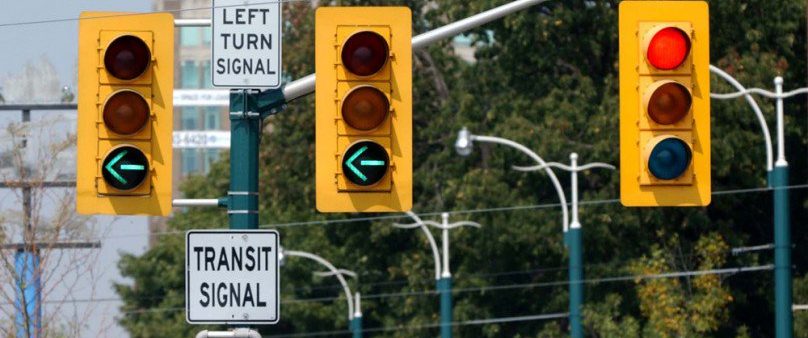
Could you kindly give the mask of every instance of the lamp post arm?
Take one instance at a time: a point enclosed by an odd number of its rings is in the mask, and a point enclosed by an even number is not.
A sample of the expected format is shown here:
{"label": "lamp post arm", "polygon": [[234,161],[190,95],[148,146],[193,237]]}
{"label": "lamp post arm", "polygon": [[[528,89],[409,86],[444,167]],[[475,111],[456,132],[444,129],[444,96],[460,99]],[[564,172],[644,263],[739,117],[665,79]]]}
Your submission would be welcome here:
{"label": "lamp post arm", "polygon": [[329,277],[339,275],[346,275],[352,278],[357,278],[357,276],[356,272],[350,270],[344,269],[338,269],[336,272],[332,271],[326,271],[314,272],[313,274],[319,277]]}
{"label": "lamp post arm", "polygon": [[[509,146],[521,151],[530,157],[540,165],[545,166],[548,165],[541,157],[526,147],[513,141],[502,138],[489,136],[470,135],[470,138],[475,141],[494,143]],[[562,206],[563,222],[563,229],[565,233],[568,231],[569,222],[569,218],[567,204],[567,199],[558,179],[552,170],[548,167],[543,167],[545,171],[550,178],[557,193]]]}
{"label": "lamp post arm", "polygon": [[[746,100],[752,108],[758,120],[764,135],[764,139],[767,157],[767,171],[772,173],[773,167],[773,154],[772,139],[765,119],[758,105],[752,96],[747,92],[744,96]],[[724,79],[734,87],[740,91],[746,91],[746,88],[742,85],[733,77],[719,68],[712,65],[709,66],[710,71]],[[712,93],[710,97],[714,97]]]}
{"label": "lamp post arm", "polygon": [[[469,221],[461,221],[453,223],[452,223],[445,226],[445,229],[449,230],[457,228],[464,226],[470,226],[478,228],[482,227],[481,226],[480,224],[475,222]],[[443,228],[443,226],[440,227]]]}
{"label": "lamp post arm", "polygon": [[546,168],[556,168],[567,171],[571,171],[574,170],[570,167],[561,163],[555,162],[547,162],[546,164],[542,165],[524,166],[520,166],[512,165],[512,169],[519,171],[535,171],[542,170]]}
{"label": "lamp post arm", "polygon": [[343,276],[335,266],[323,258],[317,255],[306,252],[289,250],[283,250],[284,255],[306,258],[317,262],[324,266],[328,269],[336,276],[343,288],[347,299],[348,307],[348,319],[349,323],[353,319],[354,311],[353,307],[354,303],[352,292],[348,286],[347,282]]}
{"label": "lamp post arm", "polygon": [[421,229],[427,237],[429,243],[432,250],[435,268],[435,279],[439,281],[441,270],[440,255],[437,244],[432,234],[427,227],[424,222],[418,215],[411,211],[408,211],[405,213],[417,222],[413,224],[402,224],[394,223],[393,226],[400,228],[409,229],[417,227],[420,227]]}

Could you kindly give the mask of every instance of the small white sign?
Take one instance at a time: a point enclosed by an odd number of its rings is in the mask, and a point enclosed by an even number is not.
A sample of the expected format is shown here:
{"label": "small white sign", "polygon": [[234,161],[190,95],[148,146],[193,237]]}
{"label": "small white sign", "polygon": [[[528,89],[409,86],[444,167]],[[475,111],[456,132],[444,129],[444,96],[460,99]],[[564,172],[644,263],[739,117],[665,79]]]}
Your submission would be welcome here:
{"label": "small white sign", "polygon": [[192,324],[276,324],[279,319],[279,279],[278,264],[279,234],[274,230],[191,230],[186,233],[186,321]]}
{"label": "small white sign", "polygon": [[281,83],[281,1],[249,0],[214,0],[212,11],[212,85],[219,87],[230,87],[239,88],[258,87],[279,88]]}
{"label": "small white sign", "polygon": [[173,148],[178,149],[192,149],[196,148],[219,149],[229,149],[231,137],[229,131],[204,130],[206,131],[173,131]]}
{"label": "small white sign", "polygon": [[206,106],[229,107],[229,90],[225,89],[175,89],[173,92],[173,105],[176,107],[197,107]]}

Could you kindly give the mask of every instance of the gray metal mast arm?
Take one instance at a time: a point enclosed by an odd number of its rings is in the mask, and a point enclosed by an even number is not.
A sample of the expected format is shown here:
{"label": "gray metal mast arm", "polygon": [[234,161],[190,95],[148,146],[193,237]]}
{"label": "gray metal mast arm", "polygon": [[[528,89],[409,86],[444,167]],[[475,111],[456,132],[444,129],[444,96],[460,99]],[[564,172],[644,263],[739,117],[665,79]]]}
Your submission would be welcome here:
{"label": "gray metal mast arm", "polygon": [[[503,17],[507,15],[547,1],[548,0],[518,0],[509,3],[455,22],[446,25],[428,32],[423,33],[412,38],[412,46],[413,50],[423,48],[439,40],[450,37],[477,27]],[[315,88],[315,74],[311,74],[289,83],[283,89],[283,95],[286,101],[288,102],[306,95],[313,93]]]}

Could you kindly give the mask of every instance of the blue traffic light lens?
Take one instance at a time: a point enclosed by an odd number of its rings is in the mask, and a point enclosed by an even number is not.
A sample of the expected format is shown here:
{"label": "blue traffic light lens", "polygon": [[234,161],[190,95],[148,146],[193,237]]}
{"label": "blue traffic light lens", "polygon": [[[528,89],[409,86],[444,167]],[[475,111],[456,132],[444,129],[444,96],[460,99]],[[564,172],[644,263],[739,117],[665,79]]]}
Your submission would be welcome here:
{"label": "blue traffic light lens", "polygon": [[692,157],[691,151],[687,144],[681,139],[674,137],[670,137],[659,142],[654,146],[648,159],[648,167],[652,175],[658,179],[667,180],[671,180],[680,177],[686,171],[690,164]]}

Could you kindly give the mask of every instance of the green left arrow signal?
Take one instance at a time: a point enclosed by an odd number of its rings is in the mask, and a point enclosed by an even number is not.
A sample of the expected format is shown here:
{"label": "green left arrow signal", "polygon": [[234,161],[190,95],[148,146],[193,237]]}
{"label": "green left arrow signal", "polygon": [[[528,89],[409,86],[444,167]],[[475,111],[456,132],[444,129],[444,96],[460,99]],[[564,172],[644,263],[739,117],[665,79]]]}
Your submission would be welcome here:
{"label": "green left arrow signal", "polygon": [[[354,165],[354,161],[362,154],[368,149],[368,146],[363,146],[351,156],[346,163],[346,166],[358,177],[363,181],[367,181],[366,175]],[[379,160],[361,160],[359,163],[360,166],[384,166],[386,161]]]}
{"label": "green left arrow signal", "polygon": [[[104,168],[117,180],[122,184],[127,184],[127,180],[123,177],[115,170],[114,165],[122,158],[126,155],[128,151],[124,150],[115,156]],[[136,171],[145,170],[145,166],[141,165],[131,164],[121,164],[119,167],[120,170],[129,170]]]}

